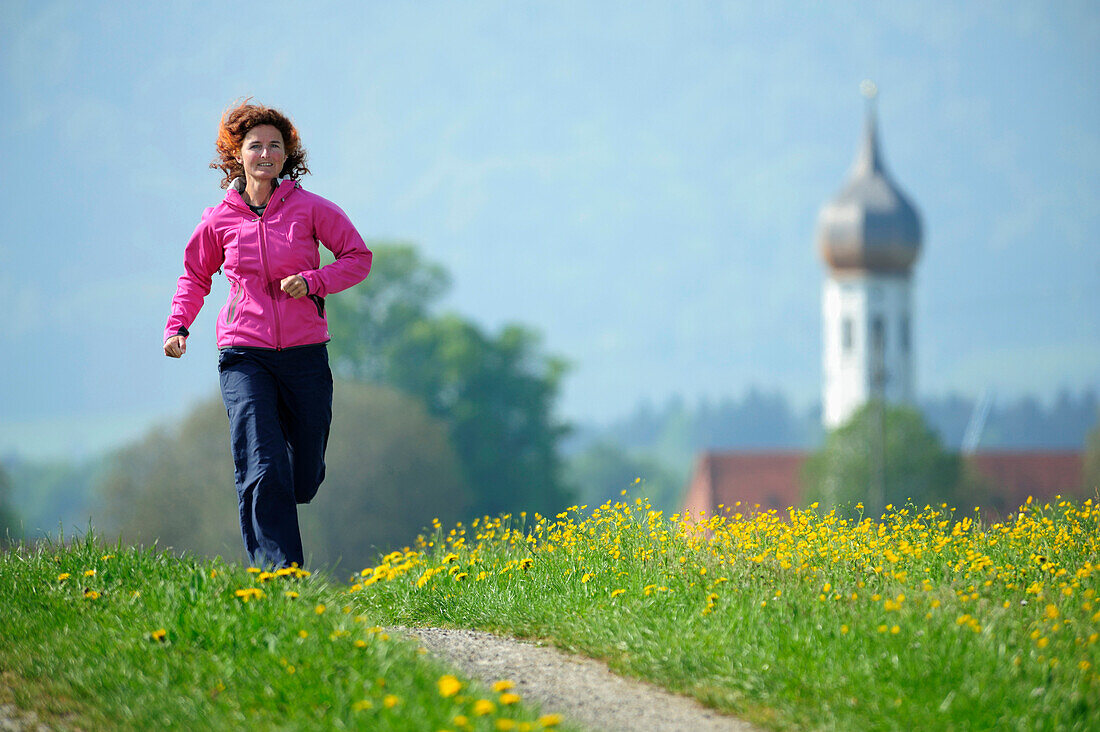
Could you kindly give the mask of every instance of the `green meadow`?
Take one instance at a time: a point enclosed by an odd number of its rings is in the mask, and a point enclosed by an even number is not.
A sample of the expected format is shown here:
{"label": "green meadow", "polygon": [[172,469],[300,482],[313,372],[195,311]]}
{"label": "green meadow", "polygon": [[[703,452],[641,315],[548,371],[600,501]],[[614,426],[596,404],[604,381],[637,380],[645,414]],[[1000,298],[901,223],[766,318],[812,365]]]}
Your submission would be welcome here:
{"label": "green meadow", "polygon": [[477,628],[549,642],[605,661],[620,674],[642,678],[769,729],[1100,730],[1100,516],[1092,500],[1025,506],[1000,524],[945,507],[891,507],[878,519],[849,520],[812,508],[779,515],[726,507],[716,516],[665,515],[638,498],[593,507],[574,507],[553,517],[503,515],[448,527],[435,523],[409,548],[389,554],[349,579],[290,571],[274,573],[86,539],[16,547],[0,557],[0,603],[5,629],[0,658],[9,699],[59,725],[90,729],[215,728],[454,730],[535,729],[559,725],[559,718],[528,706],[503,684],[490,688],[459,677],[384,628],[399,624]]}

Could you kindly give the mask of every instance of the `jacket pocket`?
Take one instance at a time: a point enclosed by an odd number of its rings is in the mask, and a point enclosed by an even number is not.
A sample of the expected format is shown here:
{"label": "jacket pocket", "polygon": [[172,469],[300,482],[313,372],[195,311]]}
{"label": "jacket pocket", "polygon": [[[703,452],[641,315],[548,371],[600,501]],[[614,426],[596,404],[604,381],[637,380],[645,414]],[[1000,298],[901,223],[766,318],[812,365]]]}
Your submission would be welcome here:
{"label": "jacket pocket", "polygon": [[318,317],[324,318],[325,308],[325,299],[322,297],[314,295],[307,295],[313,302],[316,308]]}

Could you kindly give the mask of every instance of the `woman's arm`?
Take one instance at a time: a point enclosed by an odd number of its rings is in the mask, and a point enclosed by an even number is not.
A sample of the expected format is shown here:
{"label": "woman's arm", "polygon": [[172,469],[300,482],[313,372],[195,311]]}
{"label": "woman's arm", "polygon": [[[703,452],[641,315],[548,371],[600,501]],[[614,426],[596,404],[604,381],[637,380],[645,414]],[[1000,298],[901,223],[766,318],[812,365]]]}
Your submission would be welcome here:
{"label": "woman's arm", "polygon": [[[178,357],[186,351],[186,338],[189,334],[188,329],[201,309],[205,296],[210,292],[213,275],[224,263],[224,252],[206,216],[201,221],[185,247],[184,264],[185,273],[177,280],[177,289],[171,305],[171,312],[164,331],[164,347],[166,355]],[[170,348],[170,340],[175,347]]]}
{"label": "woman's arm", "polygon": [[371,268],[372,254],[350,220],[338,206],[320,198],[314,209],[313,223],[315,236],[336,256],[336,261],[318,269],[304,271],[299,274],[307,285],[309,295],[321,297],[347,289],[365,279]]}

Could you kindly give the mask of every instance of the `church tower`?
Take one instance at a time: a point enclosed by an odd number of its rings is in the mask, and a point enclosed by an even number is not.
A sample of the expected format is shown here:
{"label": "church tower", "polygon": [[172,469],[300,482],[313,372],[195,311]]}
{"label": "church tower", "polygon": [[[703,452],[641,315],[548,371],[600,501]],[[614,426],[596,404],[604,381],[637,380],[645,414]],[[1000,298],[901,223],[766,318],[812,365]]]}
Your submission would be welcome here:
{"label": "church tower", "polygon": [[860,88],[868,99],[865,133],[849,176],[841,191],[820,210],[817,235],[819,249],[829,269],[823,292],[823,425],[830,430],[842,425],[862,405],[874,397],[892,403],[910,403],[914,397],[911,287],[913,266],[921,249],[921,223],[916,209],[886,173],[879,148],[874,99],[877,93],[873,84],[865,81]]}

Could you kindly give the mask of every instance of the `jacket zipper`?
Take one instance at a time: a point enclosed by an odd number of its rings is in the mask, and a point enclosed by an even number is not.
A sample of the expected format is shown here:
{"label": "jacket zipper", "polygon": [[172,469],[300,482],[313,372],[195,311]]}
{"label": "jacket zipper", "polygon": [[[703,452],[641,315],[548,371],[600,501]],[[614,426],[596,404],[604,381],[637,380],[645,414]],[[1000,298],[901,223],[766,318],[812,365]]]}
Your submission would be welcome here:
{"label": "jacket zipper", "polygon": [[[271,278],[268,263],[266,244],[265,225],[262,215],[256,219],[259,234],[261,259],[263,266],[266,280],[273,288],[274,284]],[[281,340],[281,327],[278,304],[273,289],[270,295],[273,307],[274,321],[275,319],[276,350],[282,350]],[[272,197],[276,194],[273,190]],[[269,207],[271,202],[269,199]],[[264,212],[266,215],[267,209]]]}

